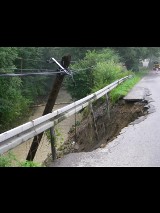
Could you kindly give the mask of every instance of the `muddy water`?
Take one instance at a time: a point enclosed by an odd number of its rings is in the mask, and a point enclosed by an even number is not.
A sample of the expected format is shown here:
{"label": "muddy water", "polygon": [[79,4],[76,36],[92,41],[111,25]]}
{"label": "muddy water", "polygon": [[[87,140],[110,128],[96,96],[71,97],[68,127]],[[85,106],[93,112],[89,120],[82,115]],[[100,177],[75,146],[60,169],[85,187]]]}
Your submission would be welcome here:
{"label": "muddy water", "polygon": [[[59,136],[56,138],[58,139],[57,144],[61,143],[67,139],[69,130],[75,123],[75,115],[71,116],[65,120],[59,123],[55,128],[56,129],[58,129]],[[34,160],[35,162],[42,163],[47,157],[51,152],[51,146],[47,138],[46,134],[43,135],[43,136],[40,144],[35,157]],[[31,145],[33,139],[31,139],[26,142],[22,144],[11,150],[12,152],[20,162],[25,160]],[[61,89],[58,96],[56,103],[53,110],[55,110],[63,107],[67,105],[72,102],[71,96],[63,89]],[[42,116],[43,111],[45,106],[38,106],[40,107],[36,107],[34,111],[33,116],[30,117],[29,120],[30,121],[39,117]]]}

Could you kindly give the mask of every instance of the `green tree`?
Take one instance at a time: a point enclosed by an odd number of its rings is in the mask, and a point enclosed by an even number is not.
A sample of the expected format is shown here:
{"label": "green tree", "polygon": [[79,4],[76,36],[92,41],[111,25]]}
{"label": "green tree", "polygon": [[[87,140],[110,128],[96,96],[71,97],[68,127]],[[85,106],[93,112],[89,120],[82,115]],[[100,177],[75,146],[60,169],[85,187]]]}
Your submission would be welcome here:
{"label": "green tree", "polygon": [[71,77],[70,79],[69,76],[66,81],[66,87],[72,96],[72,97],[76,99],[80,99],[84,97],[94,91],[96,91],[100,89],[109,84],[115,80],[128,74],[127,71],[124,70],[123,66],[119,62],[119,56],[112,49],[108,48],[104,48],[104,49],[96,51],[96,50],[91,51],[87,51],[86,55],[83,60],[80,60],[71,67],[73,71],[73,76],[74,82]]}
{"label": "green tree", "polygon": [[[7,129],[14,126],[17,119],[18,118],[23,114],[23,112],[27,106],[28,103],[22,95],[21,92],[21,88],[22,82],[20,78],[16,77],[0,77],[0,132],[2,132]],[[1,72],[14,72],[8,68],[14,67],[15,69],[14,62],[17,56],[17,48],[11,47],[1,47],[0,50],[0,64]]]}
{"label": "green tree", "polygon": [[[17,68],[21,69],[29,69],[25,71],[22,70],[22,72],[39,72],[37,71],[39,70],[35,71],[31,69],[46,69],[46,65],[47,65],[46,61],[43,61],[43,49],[38,47],[19,47],[17,48],[18,54],[18,56],[15,62]],[[48,85],[47,83],[48,77],[42,76],[29,76],[22,78],[22,92],[24,96],[25,97],[31,101],[35,101],[38,97],[46,95],[48,90]]]}
{"label": "green tree", "polygon": [[126,66],[128,70],[138,71],[139,69],[139,64],[140,60],[146,59],[147,58],[151,58],[153,56],[158,56],[160,51],[160,48],[158,47],[112,47],[112,49],[113,49],[120,55],[121,59],[122,62],[125,63]]}

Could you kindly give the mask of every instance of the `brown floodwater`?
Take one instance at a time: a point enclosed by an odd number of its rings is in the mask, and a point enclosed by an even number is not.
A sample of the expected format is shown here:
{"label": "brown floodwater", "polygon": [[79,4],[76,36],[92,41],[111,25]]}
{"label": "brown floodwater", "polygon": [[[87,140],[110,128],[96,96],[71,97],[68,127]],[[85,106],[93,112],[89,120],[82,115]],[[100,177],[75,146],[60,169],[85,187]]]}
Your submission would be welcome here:
{"label": "brown floodwater", "polygon": [[[67,139],[69,130],[75,123],[75,115],[73,115],[56,125],[55,129],[58,129],[58,133],[60,133],[60,136],[57,137],[57,142],[55,143],[61,143]],[[51,152],[51,147],[50,143],[47,138],[46,134],[43,134],[43,136],[36,154],[34,160],[34,162],[41,163],[44,161]],[[33,140],[33,138],[18,146],[11,150],[10,150],[16,157],[19,161],[24,161],[26,158],[32,142]],[[66,90],[62,89],[61,89],[57,98],[56,104],[54,107],[53,111],[57,109],[61,108],[67,105],[72,102],[73,102],[70,95],[68,94]],[[41,107],[41,105],[37,107],[36,107],[32,116],[30,116],[28,121],[30,121],[39,117],[42,116],[43,111],[45,106],[43,104]]]}

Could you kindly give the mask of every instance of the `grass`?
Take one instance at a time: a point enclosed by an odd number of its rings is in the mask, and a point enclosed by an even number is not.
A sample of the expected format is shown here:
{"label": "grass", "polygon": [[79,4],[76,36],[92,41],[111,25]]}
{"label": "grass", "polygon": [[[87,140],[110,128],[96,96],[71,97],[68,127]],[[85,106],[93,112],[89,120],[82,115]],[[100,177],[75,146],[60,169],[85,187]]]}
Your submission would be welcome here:
{"label": "grass", "polygon": [[11,167],[12,163],[13,159],[14,161],[12,154],[10,153],[6,156],[0,156],[0,167]]}
{"label": "grass", "polygon": [[130,79],[127,80],[114,89],[109,93],[110,99],[112,103],[113,104],[114,104],[120,99],[127,95],[130,90],[141,80],[141,78],[145,76],[149,71],[148,69],[142,69],[141,71],[133,74],[134,76]]}
{"label": "grass", "polygon": [[26,161],[22,162],[19,162],[19,167],[43,167],[41,165],[32,161]]}
{"label": "grass", "polygon": [[14,155],[10,152],[6,155],[4,155],[0,156],[0,167],[42,167],[41,165],[32,161],[23,161],[21,162],[16,159],[15,155]]}

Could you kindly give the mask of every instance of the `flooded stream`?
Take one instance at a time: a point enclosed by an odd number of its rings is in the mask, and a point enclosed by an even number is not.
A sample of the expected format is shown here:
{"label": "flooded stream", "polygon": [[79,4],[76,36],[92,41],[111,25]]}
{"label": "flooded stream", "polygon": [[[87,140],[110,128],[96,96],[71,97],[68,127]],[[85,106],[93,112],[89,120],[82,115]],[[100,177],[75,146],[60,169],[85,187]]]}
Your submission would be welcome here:
{"label": "flooded stream", "polygon": [[[34,161],[38,163],[42,163],[47,157],[51,152],[51,147],[50,143],[47,138],[46,134],[44,134],[34,159]],[[69,130],[75,122],[75,115],[71,116],[65,120],[56,125],[55,129],[58,129],[59,134],[60,132],[60,137],[58,137],[59,142],[65,141],[67,139]],[[24,143],[11,150],[11,151],[16,157],[19,161],[23,161],[25,160],[31,145],[33,138]],[[71,96],[62,88],[59,93],[56,103],[56,104],[53,109],[53,111],[63,107],[67,105],[72,102]],[[35,108],[33,115],[29,118],[29,122],[30,121],[39,117],[41,117],[45,106],[43,105]]]}

